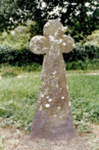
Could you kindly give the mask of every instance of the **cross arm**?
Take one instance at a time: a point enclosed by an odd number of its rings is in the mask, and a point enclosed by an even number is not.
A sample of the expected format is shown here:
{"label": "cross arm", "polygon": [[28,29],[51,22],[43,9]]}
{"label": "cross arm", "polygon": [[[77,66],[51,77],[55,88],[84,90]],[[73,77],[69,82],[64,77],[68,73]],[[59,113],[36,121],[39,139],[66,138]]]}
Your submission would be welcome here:
{"label": "cross arm", "polygon": [[32,38],[30,42],[30,49],[33,53],[38,54],[45,54],[46,53],[48,48],[46,46],[46,40],[47,42],[46,37],[42,36],[36,36]]}
{"label": "cross arm", "polygon": [[70,37],[66,35],[63,35],[63,41],[62,52],[64,53],[68,53],[73,50],[75,45],[74,44],[74,40]]}

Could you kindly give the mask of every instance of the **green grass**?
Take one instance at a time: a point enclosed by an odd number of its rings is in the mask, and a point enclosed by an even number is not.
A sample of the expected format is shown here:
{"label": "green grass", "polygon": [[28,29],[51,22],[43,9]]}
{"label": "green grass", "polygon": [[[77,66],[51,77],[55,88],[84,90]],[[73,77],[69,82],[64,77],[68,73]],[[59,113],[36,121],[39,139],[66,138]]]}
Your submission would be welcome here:
{"label": "green grass", "polygon": [[75,75],[73,76],[68,76],[68,82],[70,94],[71,99],[72,103],[72,107],[74,118],[77,120],[82,120],[83,118],[84,113],[87,113],[87,118],[90,122],[91,121],[95,123],[99,123],[99,91],[98,93],[99,86],[99,75],[93,76],[95,75],[78,75],[80,76]]}
{"label": "green grass", "polygon": [[[18,75],[22,75],[24,77],[20,78],[16,77],[18,76],[12,77],[14,76],[9,75],[6,77],[2,77],[2,79],[0,79],[0,125],[4,126],[8,125],[13,126],[17,128],[23,128],[26,130],[30,131],[31,128],[34,115],[35,112],[36,102],[38,98],[39,91],[39,87],[41,84],[40,78],[41,74],[40,70],[35,72],[33,71],[29,72],[28,69],[21,70],[22,68],[7,66],[3,66],[3,69],[1,66],[1,75],[4,71],[5,70],[9,70],[9,68],[15,71]],[[67,71],[67,78],[69,89],[70,97],[72,106],[72,110],[73,118],[76,126],[79,122],[80,131],[79,132],[82,130],[84,131],[89,129],[89,127],[86,123],[90,122],[99,123],[99,75],[93,76],[95,75],[85,75],[85,73],[91,72],[87,70],[87,72],[79,70],[80,71]],[[95,71],[98,72],[98,70]],[[83,125],[82,123],[83,120]]]}
{"label": "green grass", "polygon": [[22,66],[21,67],[17,66],[13,66],[5,63],[6,64],[0,64],[0,76],[5,76],[5,77],[9,76],[9,77],[13,76],[22,75],[26,75],[30,72],[35,71],[41,71],[42,67],[40,64],[35,63]]}
{"label": "green grass", "polygon": [[[26,75],[30,72],[37,71],[41,71],[42,70],[42,66],[36,63],[26,65],[22,66],[20,66],[20,67],[16,65],[17,66],[14,66],[10,65],[6,63],[4,64],[0,64],[0,74],[1,76],[6,73],[8,73],[10,77],[10,73],[13,73],[17,75]],[[99,70],[68,70],[67,69],[66,74],[69,75],[83,74],[90,73],[99,73]]]}
{"label": "green grass", "polygon": [[67,70],[66,73],[68,75],[83,75],[86,74],[84,75],[94,73],[99,73],[99,70]]}
{"label": "green grass", "polygon": [[84,75],[75,76],[77,75],[68,77],[68,82],[70,90],[71,97],[72,96],[77,98],[78,97],[84,98],[86,101],[94,101],[95,99],[99,99],[99,90],[98,92],[99,86],[99,75],[95,76],[91,75],[90,76]]}
{"label": "green grass", "polygon": [[16,123],[18,125],[26,127],[24,128],[26,129],[30,127],[29,124],[32,122],[35,110],[35,105],[38,97],[39,89],[40,83],[41,85],[40,78],[40,73],[32,73],[28,74],[28,77],[18,78],[17,77],[3,78],[2,79],[0,82],[0,116],[6,118],[7,118],[6,122],[3,122],[3,125]]}

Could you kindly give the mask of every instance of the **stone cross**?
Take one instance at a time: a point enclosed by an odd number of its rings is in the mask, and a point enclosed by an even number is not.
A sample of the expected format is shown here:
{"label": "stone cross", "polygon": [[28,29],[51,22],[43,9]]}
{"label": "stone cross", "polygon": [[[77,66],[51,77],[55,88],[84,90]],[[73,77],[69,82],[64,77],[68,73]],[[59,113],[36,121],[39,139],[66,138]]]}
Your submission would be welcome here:
{"label": "stone cross", "polygon": [[57,20],[50,20],[45,24],[44,29],[44,36],[36,36],[31,39],[30,44],[30,49],[33,53],[38,54],[45,54],[44,59],[41,77],[42,84],[40,87],[40,91],[36,107],[36,110],[33,122],[31,133],[31,139],[39,139],[56,140],[60,139],[61,140],[67,138],[71,138],[75,137],[75,131],[72,118],[71,111],[70,101],[67,83],[66,78],[66,72],[63,58],[62,53],[67,53],[74,49],[74,41],[71,37],[64,35],[64,28],[62,24]]}

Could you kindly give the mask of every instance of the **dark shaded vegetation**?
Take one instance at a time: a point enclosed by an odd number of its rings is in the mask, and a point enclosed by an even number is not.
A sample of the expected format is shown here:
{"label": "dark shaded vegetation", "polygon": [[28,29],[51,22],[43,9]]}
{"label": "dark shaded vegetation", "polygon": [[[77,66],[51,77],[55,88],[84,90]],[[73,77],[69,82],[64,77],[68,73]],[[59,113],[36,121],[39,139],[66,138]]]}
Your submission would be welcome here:
{"label": "dark shaded vegetation", "polygon": [[[76,45],[76,48],[72,51],[70,53],[64,54],[63,55],[65,61],[67,65],[66,66],[67,70],[72,69],[92,69],[99,69],[99,49],[98,45],[97,47],[93,45],[86,46]],[[19,49],[12,49],[11,47],[7,46],[0,46],[0,64],[5,63],[7,63],[11,65],[21,66],[25,66],[31,64],[38,64],[37,66],[38,68],[38,65],[42,65],[43,59],[43,55],[36,55],[32,53],[29,49],[29,48],[24,47]]]}

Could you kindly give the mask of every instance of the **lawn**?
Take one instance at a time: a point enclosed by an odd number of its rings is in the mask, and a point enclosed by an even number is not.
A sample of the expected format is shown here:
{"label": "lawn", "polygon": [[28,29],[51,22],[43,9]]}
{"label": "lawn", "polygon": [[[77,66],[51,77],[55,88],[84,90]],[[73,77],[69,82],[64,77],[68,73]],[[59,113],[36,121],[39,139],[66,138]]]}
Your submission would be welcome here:
{"label": "lawn", "polygon": [[[0,125],[4,127],[5,126],[10,125],[8,126],[13,126],[16,128],[21,128],[25,130],[30,132],[31,127],[35,111],[36,103],[36,102],[38,98],[39,91],[39,87],[41,84],[40,78],[41,74],[41,71],[28,71],[28,68],[23,70],[17,67],[12,67],[12,72],[11,70],[11,66],[8,69],[7,67],[1,68],[1,72],[0,74],[2,77],[0,80]],[[91,72],[89,71],[67,71],[67,80],[69,88],[70,97],[72,106],[72,112],[74,123],[78,130],[78,132],[82,132],[87,130],[91,130],[89,128],[91,122],[99,124],[99,89],[99,75],[89,75],[85,74]],[[17,74],[13,73],[17,72]],[[6,74],[5,72],[6,69]]]}

